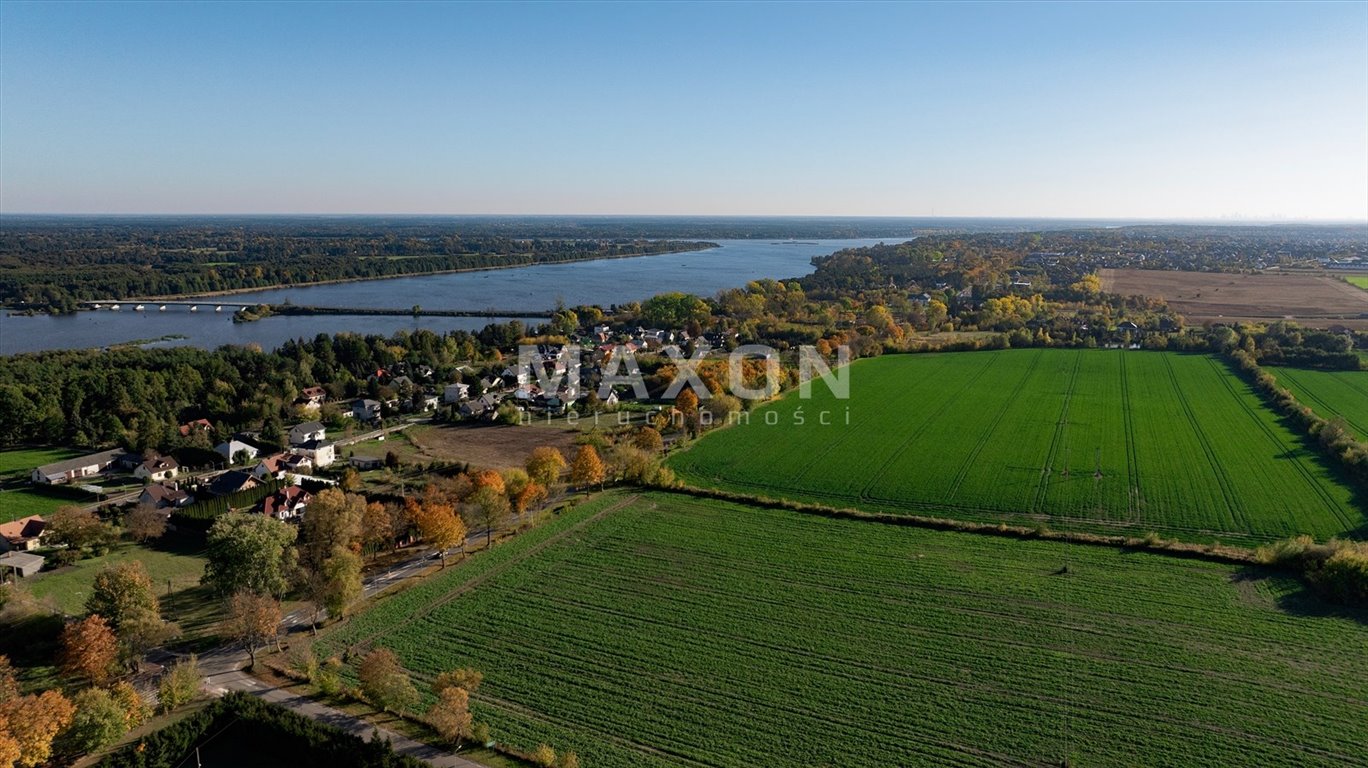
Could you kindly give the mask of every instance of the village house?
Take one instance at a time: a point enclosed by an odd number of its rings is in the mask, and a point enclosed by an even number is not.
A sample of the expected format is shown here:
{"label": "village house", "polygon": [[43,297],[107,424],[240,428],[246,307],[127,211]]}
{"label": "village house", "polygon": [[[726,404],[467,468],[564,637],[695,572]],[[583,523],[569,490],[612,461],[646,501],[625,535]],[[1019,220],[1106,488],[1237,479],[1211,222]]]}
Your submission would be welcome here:
{"label": "village house", "polygon": [[303,388],[294,403],[306,409],[313,410],[320,408],[325,401],[327,396],[326,390],[321,387],[315,386]]}
{"label": "village house", "polygon": [[312,495],[300,486],[291,485],[280,489],[262,499],[258,509],[261,513],[279,520],[288,520],[296,518],[302,514],[312,499]]}
{"label": "village house", "polygon": [[259,480],[276,479],[281,480],[288,474],[298,475],[311,473],[313,469],[313,463],[308,457],[291,453],[277,453],[262,459],[252,471],[253,476]]}
{"label": "village house", "polygon": [[381,403],[375,400],[369,399],[358,399],[353,403],[352,414],[355,418],[361,421],[373,421],[377,420],[381,417],[382,407]]}
{"label": "village house", "polygon": [[134,476],[140,479],[149,480],[153,482],[159,482],[176,477],[180,467],[174,458],[167,456],[154,456],[143,461],[134,471]]}
{"label": "village house", "polygon": [[251,445],[235,439],[227,441],[216,446],[214,450],[225,458],[227,461],[232,462],[239,453],[245,452],[249,461],[255,459],[259,453],[258,449]]}
{"label": "village house", "polygon": [[291,427],[288,434],[289,443],[293,446],[299,446],[314,441],[321,441],[326,439],[326,427],[319,421],[309,421]]}
{"label": "village house", "polygon": [[28,551],[38,548],[42,543],[42,539],[46,531],[47,523],[41,516],[33,515],[0,525],[0,551]]}
{"label": "village house", "polygon": [[158,483],[145,487],[137,500],[140,505],[149,505],[158,509],[177,508],[186,506],[193,502],[193,497],[185,491],[180,489],[177,484]]}
{"label": "village house", "polygon": [[488,416],[496,412],[500,401],[498,396],[491,394],[485,394],[479,398],[463,402],[460,406],[459,411],[464,417],[476,418]]}
{"label": "village house", "polygon": [[124,450],[114,449],[37,467],[31,472],[31,481],[35,484],[46,484],[53,485],[69,483],[81,479],[98,475],[105,472],[124,455]]}
{"label": "village house", "polygon": [[260,483],[251,473],[240,470],[231,470],[218,475],[208,486],[208,492],[215,496],[226,496],[259,487]]}
{"label": "village house", "polygon": [[291,447],[290,452],[298,456],[306,458],[311,464],[313,468],[325,468],[336,461],[335,442],[323,440],[313,440],[306,443]]}
{"label": "village house", "polygon": [[201,418],[179,425],[179,432],[180,436],[186,438],[198,433],[209,434],[213,428],[211,423],[206,419]]}
{"label": "village house", "polygon": [[470,386],[460,382],[446,385],[443,394],[443,402],[450,404],[456,403],[468,399]]}

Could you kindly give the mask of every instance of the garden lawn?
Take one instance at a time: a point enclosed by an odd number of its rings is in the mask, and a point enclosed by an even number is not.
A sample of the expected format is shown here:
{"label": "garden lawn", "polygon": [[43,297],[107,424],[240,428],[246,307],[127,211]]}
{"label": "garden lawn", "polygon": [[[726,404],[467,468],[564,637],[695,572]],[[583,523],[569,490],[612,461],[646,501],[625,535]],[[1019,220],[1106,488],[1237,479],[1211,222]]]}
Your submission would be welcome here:
{"label": "garden lawn", "polygon": [[[35,598],[47,602],[61,612],[72,615],[84,614],[84,603],[89,597],[94,579],[98,572],[109,566],[134,560],[142,562],[146,568],[158,597],[165,601],[168,593],[168,579],[173,593],[196,588],[203,573],[206,561],[192,546],[169,534],[164,545],[155,544],[144,546],[125,541],[118,544],[110,553],[100,557],[84,559],[71,566],[40,574],[25,581],[25,585]],[[166,615],[169,620],[177,621],[176,615]]]}
{"label": "garden lawn", "polygon": [[584,764],[599,768],[959,765],[1341,766],[1360,762],[1368,747],[1368,615],[1338,611],[1305,593],[1297,581],[1267,572],[1152,553],[930,530],[736,505],[672,494],[613,492],[470,560],[339,625],[320,640],[319,655],[389,647],[412,669],[422,689],[442,670],[473,665],[486,675],[473,709],[503,743],[527,749],[540,743],[577,751]]}
{"label": "garden lawn", "polygon": [[888,356],[856,362],[850,370],[850,400],[838,400],[819,382],[808,401],[793,393],[750,414],[748,423],[717,430],[668,461],[684,482],[744,493],[884,512],[1138,535],[1151,531],[1192,540],[1251,544],[1298,534],[1368,536],[1368,520],[1361,501],[1310,441],[1291,431],[1244,381],[1216,357],[1142,351],[1028,349],[1005,351]]}

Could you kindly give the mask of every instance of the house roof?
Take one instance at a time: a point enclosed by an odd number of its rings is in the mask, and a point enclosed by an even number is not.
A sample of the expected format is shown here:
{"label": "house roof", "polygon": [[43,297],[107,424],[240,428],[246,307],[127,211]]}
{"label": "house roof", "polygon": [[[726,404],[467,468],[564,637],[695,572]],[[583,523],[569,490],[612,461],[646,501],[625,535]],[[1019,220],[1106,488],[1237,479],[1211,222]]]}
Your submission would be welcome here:
{"label": "house roof", "polygon": [[291,427],[290,431],[291,435],[298,433],[309,433],[325,430],[325,425],[319,421],[309,421]]}
{"label": "house roof", "polygon": [[200,430],[208,431],[212,429],[212,424],[206,419],[202,418],[185,423],[179,426],[179,433],[184,437],[188,437],[193,431]]}
{"label": "house roof", "polygon": [[326,390],[319,386],[314,386],[312,387],[307,387],[301,390],[301,395],[312,398],[313,397],[326,397]]}
{"label": "house roof", "polygon": [[40,466],[36,470],[46,476],[61,475],[71,471],[92,465],[111,463],[126,453],[121,449],[114,449]]}
{"label": "house roof", "polygon": [[33,568],[41,569],[45,561],[44,557],[30,553],[18,552],[12,552],[0,556],[0,566],[26,570]]}
{"label": "house roof", "polygon": [[179,465],[174,458],[166,456],[157,456],[144,461],[141,466],[150,472],[157,472],[178,469]]}
{"label": "house roof", "polygon": [[283,510],[291,510],[298,504],[308,504],[312,497],[306,490],[299,486],[287,486],[265,497],[262,501],[262,510],[264,514],[273,515]]}
{"label": "house roof", "polygon": [[150,496],[154,500],[160,502],[177,503],[189,498],[189,494],[181,489],[161,484],[153,484],[145,488],[143,493]]}
{"label": "house roof", "polygon": [[0,525],[0,538],[12,541],[16,541],[34,538],[40,535],[47,526],[46,521],[40,516],[34,515]]}
{"label": "house roof", "polygon": [[258,481],[250,474],[240,470],[231,470],[216,477],[210,484],[208,490],[216,496],[228,495],[256,485]]}

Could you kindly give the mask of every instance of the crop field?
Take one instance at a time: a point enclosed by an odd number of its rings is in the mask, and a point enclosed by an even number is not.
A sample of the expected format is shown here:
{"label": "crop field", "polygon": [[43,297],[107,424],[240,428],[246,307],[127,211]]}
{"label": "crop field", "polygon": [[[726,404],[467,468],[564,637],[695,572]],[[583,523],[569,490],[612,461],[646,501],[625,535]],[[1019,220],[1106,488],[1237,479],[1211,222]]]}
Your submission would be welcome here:
{"label": "crop field", "polygon": [[1368,371],[1327,371],[1292,368],[1269,368],[1270,372],[1304,404],[1310,407],[1323,418],[1343,417],[1351,430],[1355,432],[1360,440],[1368,440]]}
{"label": "crop field", "polygon": [[1031,349],[885,357],[856,362],[850,372],[850,400],[838,400],[818,381],[808,401],[794,393],[751,414],[749,423],[720,429],[669,460],[684,482],[746,493],[879,511],[1140,535],[1148,531],[1200,541],[1216,538],[1247,543],[1305,533],[1322,539],[1334,535],[1368,535],[1364,508],[1311,444],[1289,430],[1243,381],[1216,358],[1174,353]]}
{"label": "crop field", "polygon": [[1194,323],[1208,320],[1229,323],[1239,320],[1266,322],[1291,318],[1303,326],[1323,328],[1332,325],[1343,325],[1359,330],[1368,329],[1368,294],[1332,276],[1321,274],[1267,273],[1243,274],[1135,269],[1101,269],[1099,275],[1104,291],[1163,298],[1173,310]]}
{"label": "crop field", "polygon": [[756,508],[669,494],[603,494],[544,527],[475,557],[339,626],[320,641],[324,652],[389,646],[424,683],[442,670],[471,664],[486,673],[474,709],[503,742],[526,748],[542,742],[578,752],[584,764],[601,768],[708,766],[1060,765],[1172,765],[1341,766],[1368,755],[1368,614],[1335,612],[1290,579],[1218,564],[1115,549],[944,532]]}
{"label": "crop field", "polygon": [[1349,283],[1363,289],[1368,290],[1368,275],[1353,275],[1345,277]]}

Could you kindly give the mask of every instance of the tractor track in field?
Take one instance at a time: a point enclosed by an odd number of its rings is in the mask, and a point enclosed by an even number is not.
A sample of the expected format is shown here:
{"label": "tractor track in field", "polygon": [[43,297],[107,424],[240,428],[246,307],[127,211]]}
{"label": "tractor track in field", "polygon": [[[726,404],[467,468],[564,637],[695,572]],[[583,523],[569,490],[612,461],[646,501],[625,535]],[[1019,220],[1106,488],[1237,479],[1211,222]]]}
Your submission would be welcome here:
{"label": "tractor track in field", "polygon": [[1206,434],[1201,427],[1194,410],[1178,379],[1170,358],[1166,356],[1163,359],[1179,403],[1182,408],[1206,458],[1213,477],[1217,480],[1231,523],[1238,524],[1242,522],[1246,531],[1253,530],[1249,520],[1240,510],[1236,500],[1239,496],[1235,493],[1233,483],[1218,460],[1215,451]]}
{"label": "tractor track in field", "polygon": [[946,501],[953,499],[982,452],[988,445],[1008,411],[1018,405],[1020,396],[1029,380],[1033,377],[1043,356],[1038,355],[1016,385],[982,433],[979,439],[961,464],[945,496]]}
{"label": "tractor track in field", "polygon": [[[1281,377],[1290,382],[1309,400],[1313,401],[1313,410],[1317,403],[1321,409],[1321,417],[1331,419],[1337,416],[1343,419],[1350,426],[1363,435],[1368,436],[1368,424],[1361,424],[1342,413],[1336,413],[1336,408],[1322,397],[1318,395],[1300,379],[1292,375],[1289,370],[1284,369],[1279,372]],[[1364,391],[1349,381],[1334,374],[1334,380],[1342,383],[1347,387],[1361,393],[1368,399],[1368,391]]]}
{"label": "tractor track in field", "polygon": [[1058,455],[1060,445],[1068,428],[1070,409],[1082,360],[1082,351],[1075,353],[1074,363],[1064,396],[1059,417],[1056,423],[1041,471],[1036,494],[1027,510],[1037,514],[1044,513],[1055,461]]}
{"label": "tractor track in field", "polygon": [[1349,520],[1341,506],[1329,494],[1322,483],[1318,482],[1309,469],[1295,451],[1295,447],[1284,444],[1248,402],[1247,398],[1241,396],[1232,383],[1233,376],[1221,375],[1229,371],[1222,369],[1215,359],[1208,358],[1209,363],[1234,399],[1248,416],[1256,424],[1277,450],[1282,451],[1295,465],[1299,474],[1327,507],[1332,510],[1335,516],[1347,529],[1353,526],[1354,522]]}
{"label": "tractor track in field", "polygon": [[1127,497],[1127,519],[1139,523],[1143,511],[1144,501],[1141,489],[1138,462],[1139,453],[1135,440],[1136,430],[1130,389],[1129,374],[1126,362],[1128,356],[1123,354],[1120,359],[1120,369],[1124,438],[1126,447]]}
{"label": "tractor track in field", "polygon": [[[940,416],[956,403],[959,395],[952,395],[917,425],[870,477],[856,495],[856,499],[868,501],[874,499],[869,494],[870,489],[883,479],[884,474]],[[967,388],[974,384],[994,367],[1000,357],[994,355],[986,364],[970,377],[963,386]],[[1039,354],[1037,354],[1031,370],[1038,364]]]}

